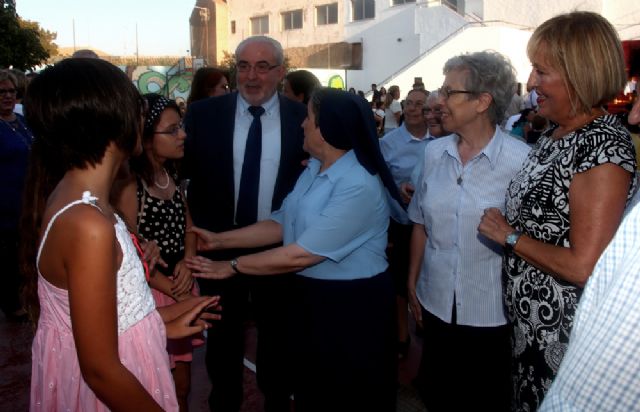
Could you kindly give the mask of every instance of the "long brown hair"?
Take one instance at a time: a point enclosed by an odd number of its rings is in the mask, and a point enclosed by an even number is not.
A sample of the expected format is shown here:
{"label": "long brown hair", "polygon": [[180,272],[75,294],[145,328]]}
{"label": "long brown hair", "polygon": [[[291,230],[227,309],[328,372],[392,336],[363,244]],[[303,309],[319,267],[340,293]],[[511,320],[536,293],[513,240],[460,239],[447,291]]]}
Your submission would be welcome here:
{"label": "long brown hair", "polygon": [[32,145],[23,198],[23,211],[20,224],[21,231],[20,258],[22,272],[25,277],[25,286],[23,292],[24,304],[34,322],[38,321],[40,309],[37,290],[38,274],[36,263],[41,225],[48,197],[67,171],[74,169],[83,169],[101,162],[107,148],[113,142],[125,153],[131,153],[136,147],[141,127],[143,100],[129,79],[120,69],[105,61],[94,59],[75,58],[65,60],[45,70],[31,82],[25,97],[25,107],[26,119],[35,137]]}
{"label": "long brown hair", "polygon": [[218,85],[224,76],[229,82],[229,77],[226,72],[214,67],[204,67],[197,70],[192,81],[190,93],[187,100],[187,106],[196,101],[209,97],[209,93]]}

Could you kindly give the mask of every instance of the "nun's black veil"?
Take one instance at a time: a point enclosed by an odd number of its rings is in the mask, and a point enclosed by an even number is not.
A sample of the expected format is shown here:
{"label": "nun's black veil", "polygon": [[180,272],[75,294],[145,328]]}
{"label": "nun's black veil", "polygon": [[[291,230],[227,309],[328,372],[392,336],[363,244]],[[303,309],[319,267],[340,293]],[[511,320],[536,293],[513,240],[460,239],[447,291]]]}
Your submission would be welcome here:
{"label": "nun's black veil", "polygon": [[372,111],[369,103],[360,96],[337,89],[322,88],[315,91],[311,101],[315,107],[317,115],[316,121],[319,125],[320,131],[325,141],[335,148],[343,150],[349,150],[353,149],[360,164],[372,175],[378,174],[390,195],[402,205],[398,190],[379,148],[379,143]]}

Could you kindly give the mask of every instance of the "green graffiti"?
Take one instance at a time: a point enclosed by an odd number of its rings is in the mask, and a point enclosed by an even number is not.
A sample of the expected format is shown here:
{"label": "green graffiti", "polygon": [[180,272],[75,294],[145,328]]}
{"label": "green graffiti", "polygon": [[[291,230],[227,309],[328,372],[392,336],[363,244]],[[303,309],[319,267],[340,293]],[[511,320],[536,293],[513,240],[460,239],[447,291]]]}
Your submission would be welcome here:
{"label": "green graffiti", "polygon": [[181,99],[186,100],[190,92],[192,79],[192,73],[184,73],[177,76],[171,77],[169,81],[169,95],[173,98],[177,100]]}
{"label": "green graffiti", "polygon": [[142,94],[151,93],[158,93],[162,94],[166,83],[166,78],[164,74],[153,70],[149,70],[139,75],[137,82],[138,89]]}
{"label": "green graffiti", "polygon": [[333,88],[340,89],[344,90],[345,86],[344,81],[340,75],[334,75],[329,79],[328,83],[328,87]]}
{"label": "green graffiti", "polygon": [[[157,66],[151,67],[149,66],[139,67],[130,68],[132,80],[142,94],[151,93],[158,93],[180,101],[186,100],[190,92],[192,77],[192,72],[185,72],[178,74],[166,74],[170,68]],[[168,86],[167,83],[167,76],[168,78]]]}

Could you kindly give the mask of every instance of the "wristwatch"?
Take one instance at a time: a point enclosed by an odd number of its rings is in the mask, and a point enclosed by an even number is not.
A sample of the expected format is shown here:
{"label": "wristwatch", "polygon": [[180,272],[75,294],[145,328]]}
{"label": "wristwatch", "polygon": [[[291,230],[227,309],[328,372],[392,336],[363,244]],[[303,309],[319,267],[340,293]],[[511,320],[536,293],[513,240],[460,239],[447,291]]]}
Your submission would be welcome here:
{"label": "wristwatch", "polygon": [[507,235],[505,240],[505,244],[504,246],[505,252],[512,252],[517,243],[522,235],[522,232],[516,230]]}
{"label": "wristwatch", "polygon": [[229,263],[231,267],[236,274],[241,274],[237,267],[238,263],[238,262],[237,258],[235,258],[231,260],[230,259]]}

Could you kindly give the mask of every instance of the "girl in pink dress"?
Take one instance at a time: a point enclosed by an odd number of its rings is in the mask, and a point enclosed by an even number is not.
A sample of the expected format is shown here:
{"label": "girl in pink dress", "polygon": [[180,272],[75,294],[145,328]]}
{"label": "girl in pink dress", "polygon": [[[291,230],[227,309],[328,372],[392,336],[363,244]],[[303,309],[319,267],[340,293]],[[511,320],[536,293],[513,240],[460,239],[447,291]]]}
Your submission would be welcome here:
{"label": "girl in pink dress", "polygon": [[[27,117],[35,136],[26,190],[23,221],[24,248],[23,256],[28,308],[38,324],[32,350],[31,410],[64,411],[127,410],[144,411],[177,410],[178,406],[165,349],[167,331],[173,336],[184,336],[204,330],[206,323],[194,320],[198,312],[216,300],[207,298],[193,299],[169,308],[161,314],[156,311],[137,249],[124,223],[114,212],[109,200],[111,187],[118,171],[129,155],[140,151],[140,136],[143,106],[139,93],[121,70],[107,62],[95,59],[67,59],[44,71],[31,83],[25,102]],[[163,321],[171,321],[166,329]]]}

